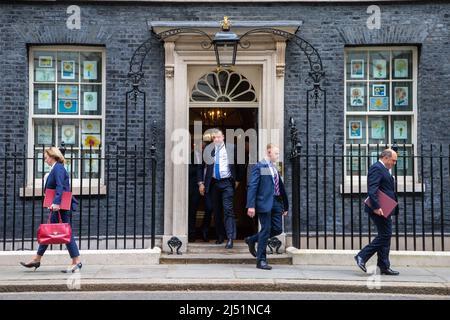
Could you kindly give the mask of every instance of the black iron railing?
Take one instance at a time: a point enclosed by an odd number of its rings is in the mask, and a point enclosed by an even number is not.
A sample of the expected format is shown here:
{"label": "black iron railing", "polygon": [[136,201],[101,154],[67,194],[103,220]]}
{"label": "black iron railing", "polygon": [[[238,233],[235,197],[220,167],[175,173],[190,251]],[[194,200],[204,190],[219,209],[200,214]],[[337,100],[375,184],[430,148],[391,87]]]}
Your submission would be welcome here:
{"label": "black iron railing", "polygon": [[[309,146],[307,153],[296,140],[296,146],[291,154],[291,166],[286,179],[291,180],[292,196],[293,245],[300,248],[319,249],[358,249],[364,246],[373,238],[375,229],[370,220],[368,214],[364,212],[364,201],[367,196],[367,173],[370,166],[378,159],[377,155],[389,145],[331,145],[325,150],[317,144]],[[393,217],[393,229],[392,250],[415,250],[446,251],[450,250],[450,146],[436,145],[393,145],[398,153],[398,162],[392,171],[398,196],[399,214]]]}
{"label": "black iron railing", "polygon": [[[156,157],[156,148],[152,146],[149,154],[145,154],[135,146],[127,149],[109,146],[106,150],[98,149],[82,149],[66,148],[66,169],[70,177],[72,192],[79,202],[78,210],[72,213],[72,229],[80,249],[117,249],[146,248],[155,246],[156,220],[155,194],[157,162]],[[41,146],[34,148],[34,155],[28,156],[26,148],[9,147],[5,146],[0,154],[0,181],[1,185],[0,200],[0,250],[33,250],[37,247],[36,236],[37,225],[47,220],[48,210],[42,207],[42,186],[44,182],[44,174],[48,170],[42,158],[45,148]]]}
{"label": "black iron railing", "polygon": [[[81,249],[109,249],[154,247],[157,221],[155,212],[157,197],[155,188],[157,171],[156,150],[152,147],[149,154],[145,154],[136,147],[126,150],[110,146],[105,150],[75,150],[67,147],[66,157],[69,162],[68,171],[72,181],[72,190],[79,201],[79,209],[73,214],[72,227]],[[368,168],[377,159],[376,155],[388,146],[382,145],[331,145],[325,150],[317,145],[310,145],[308,153],[296,139],[294,152],[291,153],[292,167],[286,170],[287,185],[291,187],[292,205],[291,225],[294,246],[301,248],[342,249],[359,249],[373,238],[375,229],[364,209],[363,202],[366,197],[367,187],[366,179]],[[417,250],[446,251],[450,249],[450,146],[436,145],[398,145],[398,165],[393,169],[399,202],[399,215],[394,217],[392,248],[398,250]],[[36,155],[29,157],[26,148],[4,147],[0,155],[0,250],[34,250],[36,246],[36,230],[38,225],[47,219],[47,210],[42,207],[41,187],[44,177],[45,164]],[[43,147],[38,147],[39,152],[43,154]]]}

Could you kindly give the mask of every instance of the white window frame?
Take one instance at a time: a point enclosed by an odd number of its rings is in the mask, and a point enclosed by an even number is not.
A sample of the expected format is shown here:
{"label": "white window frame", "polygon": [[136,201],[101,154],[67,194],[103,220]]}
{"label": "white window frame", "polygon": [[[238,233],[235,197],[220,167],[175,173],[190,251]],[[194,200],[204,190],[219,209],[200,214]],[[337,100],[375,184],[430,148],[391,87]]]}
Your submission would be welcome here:
{"label": "white window frame", "polygon": [[[28,155],[27,186],[25,190],[21,190],[21,194],[26,197],[42,195],[42,178],[37,178],[33,177],[33,172],[34,140],[35,129],[34,131],[33,119],[47,119],[51,120],[58,119],[68,119],[72,120],[91,119],[101,120],[101,158],[105,158],[105,134],[106,130],[105,126],[106,96],[106,48],[97,46],[69,46],[65,45],[43,46],[30,46],[28,58],[29,70],[29,82],[28,129],[28,146],[27,151]],[[87,85],[100,84],[102,96],[101,107],[101,115],[61,115],[57,114],[48,115],[34,114],[34,86],[36,82],[34,80],[34,53],[37,51],[47,51],[52,52],[65,51],[88,52],[97,52],[101,53],[102,61],[102,76],[101,83],[95,82],[83,82],[81,78],[82,64],[78,63],[79,80],[75,83],[78,85]],[[105,174],[105,166],[103,160],[103,164],[99,170],[100,178],[91,178],[91,190],[89,190],[89,179],[85,178],[81,178],[82,174],[80,164],[78,165],[79,177],[73,179],[72,183],[73,194],[81,194],[85,195],[92,194],[106,194],[106,188],[104,184]],[[59,83],[57,74],[54,81],[56,93]],[[55,129],[55,138],[57,141],[58,133],[58,127],[56,124]],[[81,90],[78,90],[78,101],[81,102]],[[78,157],[81,157],[80,149],[78,149]],[[80,189],[81,184],[82,179],[83,190]],[[98,184],[100,179],[100,193]],[[33,181],[35,189],[33,193]],[[69,146],[66,150],[70,151]],[[81,135],[79,139],[81,142]]]}
{"label": "white window frame", "polygon": [[[414,146],[413,153],[417,155],[417,122],[418,118],[417,93],[418,67],[418,50],[416,46],[359,46],[357,47],[346,47],[344,50],[344,135],[345,155],[347,155],[347,149],[350,145],[347,141],[347,116],[364,116],[366,120],[365,130],[367,142],[369,138],[369,126],[367,121],[369,116],[388,116],[388,136],[387,145],[390,146],[392,141],[391,116],[412,116],[411,127],[412,144],[405,144],[406,148]],[[389,102],[391,110],[385,111],[369,112],[369,104],[370,92],[367,91],[365,96],[366,102],[366,111],[347,111],[347,85],[353,82],[360,83],[364,82],[366,88],[370,88],[370,84],[371,80],[369,75],[370,59],[369,53],[372,51],[390,51],[389,64],[389,71],[390,77],[380,82],[389,83]],[[413,91],[412,96],[412,111],[392,111],[392,82],[411,82]],[[392,79],[392,52],[407,50],[412,51],[412,80],[406,79]],[[347,53],[353,51],[362,51],[367,52],[366,62],[364,69],[367,75],[366,79],[347,79]],[[351,177],[347,169],[347,164],[348,158],[344,158],[344,168],[345,186],[340,188],[341,193],[359,193],[360,189],[362,193],[367,193],[367,175],[361,176],[361,186],[359,186],[359,177],[355,176]],[[398,192],[412,192],[413,188],[412,184],[415,183],[415,192],[424,192],[424,186],[418,182],[418,163],[416,158],[414,163],[415,169],[414,178],[410,175],[406,175],[406,184],[404,175],[397,175],[398,183]],[[371,147],[375,147],[378,145],[366,143],[360,145],[368,150]],[[353,144],[355,151],[358,151],[357,144]],[[380,151],[383,149],[384,145],[379,144]],[[404,145],[399,143],[399,147]],[[350,187],[353,182],[353,188]],[[369,157],[366,153],[365,157]]]}

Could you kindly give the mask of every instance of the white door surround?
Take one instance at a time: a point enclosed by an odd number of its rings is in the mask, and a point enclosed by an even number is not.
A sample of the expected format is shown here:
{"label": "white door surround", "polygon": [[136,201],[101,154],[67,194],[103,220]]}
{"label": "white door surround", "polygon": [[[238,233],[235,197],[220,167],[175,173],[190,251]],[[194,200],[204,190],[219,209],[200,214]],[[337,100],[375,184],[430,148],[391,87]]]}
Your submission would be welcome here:
{"label": "white door surround", "polygon": [[[188,71],[203,66],[215,67],[216,63],[214,51],[203,49],[200,44],[204,39],[195,34],[180,34],[166,39],[164,44],[165,52],[165,154],[164,221],[163,250],[170,251],[167,242],[174,235],[184,243],[179,251],[185,252],[187,248],[188,218],[188,166],[190,141],[182,141],[185,145],[187,152],[183,152],[182,156],[185,161],[182,165],[171,162],[174,144],[179,145],[180,141],[173,141],[172,136],[174,130],[182,128],[189,131],[189,99],[191,90]],[[232,69],[239,73],[239,68],[246,69],[254,67],[259,70],[260,77],[259,82],[261,87],[258,99],[259,110],[258,121],[260,129],[270,130],[275,129],[271,137],[267,138],[262,134],[258,140],[261,159],[263,147],[268,141],[276,143],[280,146],[281,159],[283,159],[284,105],[284,75],[286,39],[269,34],[254,34],[247,39],[251,42],[251,47],[246,50],[239,48],[237,53],[236,66]],[[232,30],[239,35],[243,34],[246,30],[264,26],[287,31],[292,33],[296,32],[301,22],[248,22],[240,24],[236,22],[232,26]],[[185,25],[193,27],[193,23],[173,22],[156,22],[151,24],[153,31],[157,33]],[[198,23],[196,28],[201,29],[211,35],[219,30],[219,23]]]}

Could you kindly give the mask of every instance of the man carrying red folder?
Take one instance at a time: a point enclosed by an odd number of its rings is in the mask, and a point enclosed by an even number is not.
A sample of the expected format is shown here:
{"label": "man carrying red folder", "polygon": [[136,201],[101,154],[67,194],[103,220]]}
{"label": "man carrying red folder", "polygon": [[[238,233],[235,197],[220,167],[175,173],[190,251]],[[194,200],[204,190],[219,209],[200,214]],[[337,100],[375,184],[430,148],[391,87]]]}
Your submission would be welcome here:
{"label": "man carrying red folder", "polygon": [[383,212],[383,208],[390,207],[385,205],[386,199],[386,195],[388,201],[397,200],[395,192],[395,186],[394,179],[389,170],[393,168],[397,161],[397,156],[396,152],[390,149],[386,149],[380,155],[380,159],[369,168],[367,179],[368,193],[368,200],[365,205],[365,209],[376,226],[378,233],[377,237],[369,244],[360,251],[355,257],[358,267],[367,272],[365,264],[376,252],[378,256],[377,265],[380,269],[381,274],[386,275],[399,275],[399,272],[395,271],[390,268],[389,254],[392,232],[392,223],[391,214],[398,215],[398,205],[390,212]]}

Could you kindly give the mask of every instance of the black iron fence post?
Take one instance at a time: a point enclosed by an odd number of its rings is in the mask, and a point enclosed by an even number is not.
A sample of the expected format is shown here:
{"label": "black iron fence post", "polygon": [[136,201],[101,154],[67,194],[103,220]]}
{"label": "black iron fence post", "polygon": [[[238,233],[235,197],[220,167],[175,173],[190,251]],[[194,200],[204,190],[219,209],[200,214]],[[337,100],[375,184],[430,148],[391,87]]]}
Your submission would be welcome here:
{"label": "black iron fence post", "polygon": [[300,155],[302,146],[298,138],[298,131],[296,127],[294,119],[291,116],[289,126],[290,124],[291,142],[291,152],[290,157],[292,168],[292,236],[293,246],[300,249]]}
{"label": "black iron fence post", "polygon": [[5,146],[4,163],[4,173],[3,200],[3,251],[6,251],[6,249],[7,235],[6,237],[7,229],[7,225],[6,227],[7,221],[7,183],[8,179],[7,175],[8,171],[7,172],[8,162],[8,157],[7,152],[8,154],[8,148],[6,144]]}
{"label": "black iron fence post", "polygon": [[[399,218],[398,214],[396,215],[395,216],[395,236],[396,250],[399,250]],[[398,169],[396,165],[395,165],[393,169],[394,173],[395,183],[395,192],[397,195],[398,191]],[[394,143],[391,147],[391,149],[398,153],[399,148],[395,140]]]}
{"label": "black iron fence post", "polygon": [[151,203],[152,201],[151,208],[151,248],[155,248],[155,232],[156,228],[155,224],[156,216],[156,208],[155,204],[156,194],[156,151],[155,143],[156,134],[156,124],[153,120],[152,131],[152,144],[150,149],[151,155],[151,166],[152,180],[151,182],[152,186],[151,190],[152,198]]}

